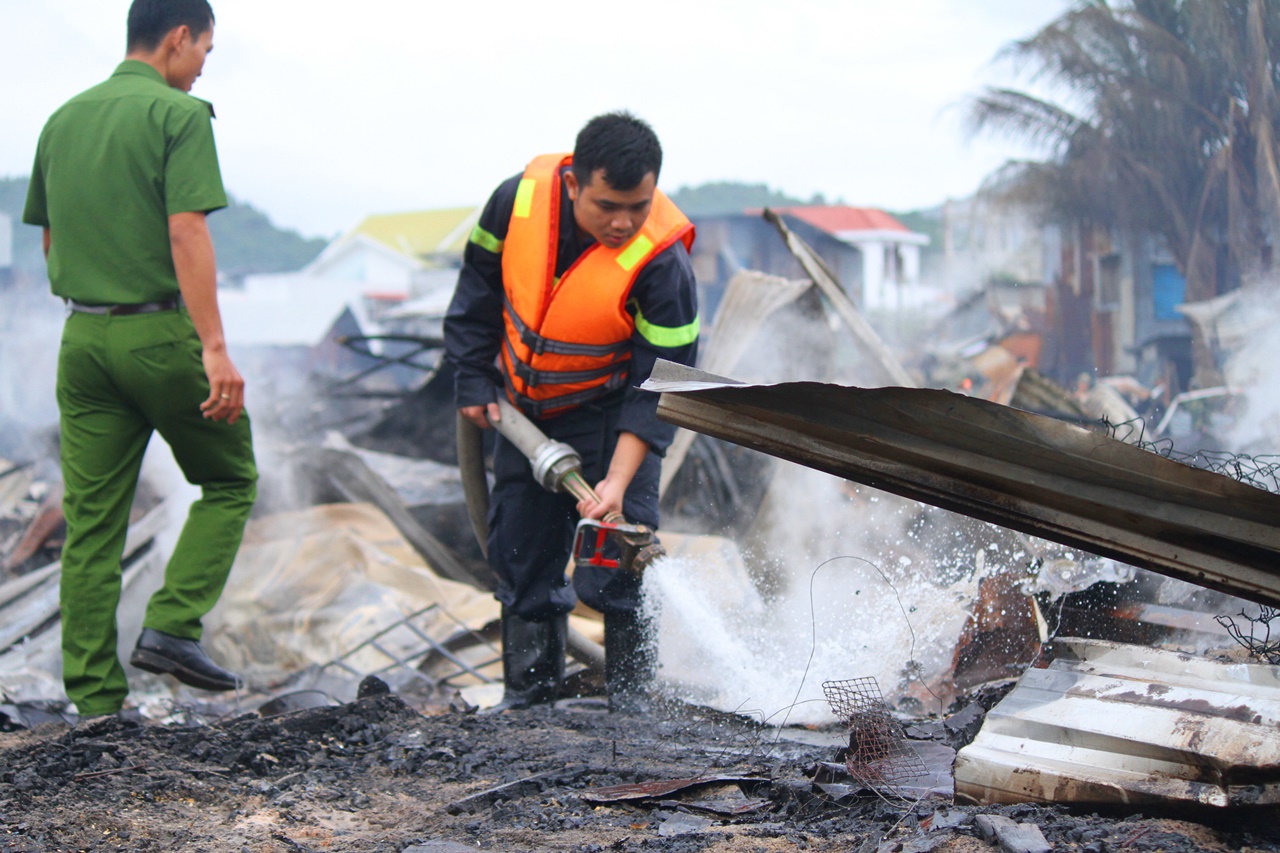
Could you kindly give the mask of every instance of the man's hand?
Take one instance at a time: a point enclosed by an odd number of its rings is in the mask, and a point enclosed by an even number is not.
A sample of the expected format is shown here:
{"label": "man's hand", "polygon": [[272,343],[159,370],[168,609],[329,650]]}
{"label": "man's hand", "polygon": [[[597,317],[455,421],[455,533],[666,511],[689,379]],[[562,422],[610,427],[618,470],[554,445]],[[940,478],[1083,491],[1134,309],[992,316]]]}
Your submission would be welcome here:
{"label": "man's hand", "polygon": [[209,398],[200,405],[204,418],[217,421],[224,420],[231,424],[236,423],[244,408],[244,381],[224,349],[216,352],[205,348],[203,355],[203,364],[211,389]]}
{"label": "man's hand", "polygon": [[487,429],[501,420],[500,411],[498,403],[493,402],[486,405],[468,406],[459,408],[459,413],[467,420],[482,429]]}
{"label": "man's hand", "polygon": [[624,495],[648,451],[648,445],[634,433],[620,432],[606,477],[594,487],[600,501],[578,501],[577,509],[582,518],[602,519],[612,512],[622,513]]}
{"label": "man's hand", "polygon": [[602,519],[614,512],[622,514],[623,501],[626,490],[629,484],[629,479],[625,482],[608,476],[595,486],[595,491],[600,499],[598,502],[588,500],[578,501],[577,509],[581,518]]}

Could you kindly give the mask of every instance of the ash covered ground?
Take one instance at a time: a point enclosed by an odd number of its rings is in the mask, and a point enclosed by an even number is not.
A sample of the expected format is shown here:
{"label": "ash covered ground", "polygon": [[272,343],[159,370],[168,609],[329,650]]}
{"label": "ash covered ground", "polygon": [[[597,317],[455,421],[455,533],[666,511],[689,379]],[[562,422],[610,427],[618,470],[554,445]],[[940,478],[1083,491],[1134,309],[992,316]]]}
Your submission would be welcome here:
{"label": "ash covered ground", "polygon": [[[974,822],[980,814],[998,814],[1038,826],[1053,849],[1091,851],[1280,850],[1280,830],[1274,813],[1234,814],[1201,823],[1142,815],[1101,816],[1033,806],[990,808],[957,807],[937,796],[899,802],[867,793],[837,801],[813,787],[814,765],[836,759],[832,748],[779,740],[777,731],[742,717],[684,705],[668,705],[644,717],[552,706],[486,717],[460,711],[426,715],[387,693],[344,705],[316,708],[270,717],[252,714],[194,727],[135,723],[112,717],[0,735],[0,850],[27,853],[54,851],[431,851],[659,851],[690,853],[697,851],[972,851],[992,849]],[[612,786],[708,776],[736,777],[738,781],[612,803],[593,802],[593,796]]]}

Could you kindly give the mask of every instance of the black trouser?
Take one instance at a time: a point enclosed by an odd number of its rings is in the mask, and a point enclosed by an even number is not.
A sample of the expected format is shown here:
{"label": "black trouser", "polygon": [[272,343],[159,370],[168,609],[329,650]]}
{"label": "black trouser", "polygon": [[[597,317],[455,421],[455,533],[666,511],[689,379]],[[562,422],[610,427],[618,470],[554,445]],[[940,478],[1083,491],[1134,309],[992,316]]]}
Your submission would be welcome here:
{"label": "black trouser", "polygon": [[[499,581],[495,596],[514,616],[538,622],[572,610],[579,596],[585,604],[606,614],[633,611],[640,605],[640,578],[627,571],[588,566],[578,567],[571,587],[565,575],[577,521],[576,501],[571,495],[547,492],[533,478],[530,464],[520,451],[499,435],[494,452],[495,483],[491,500],[488,547],[489,562]],[[536,424],[548,437],[569,444],[581,454],[586,481],[594,487],[606,473],[617,441],[615,429],[621,406],[585,406]],[[660,458],[649,451],[624,496],[623,514],[629,522],[657,528]]]}

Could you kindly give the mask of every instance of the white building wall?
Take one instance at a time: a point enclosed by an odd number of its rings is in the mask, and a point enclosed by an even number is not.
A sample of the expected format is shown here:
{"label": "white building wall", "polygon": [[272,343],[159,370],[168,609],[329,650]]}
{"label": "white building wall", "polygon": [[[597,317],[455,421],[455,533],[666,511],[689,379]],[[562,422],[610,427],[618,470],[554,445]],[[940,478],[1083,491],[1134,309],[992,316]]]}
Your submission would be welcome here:
{"label": "white building wall", "polygon": [[0,269],[8,268],[13,266],[13,221],[8,214],[0,212]]}
{"label": "white building wall", "polygon": [[309,277],[364,282],[368,291],[412,294],[415,276],[424,270],[423,264],[416,259],[388,248],[367,237],[357,236],[353,238],[343,237],[331,245],[315,260],[299,273]]}
{"label": "white building wall", "polygon": [[903,244],[900,249],[903,266],[902,275],[904,283],[914,285],[918,284],[920,280],[920,251],[918,246]]}
{"label": "white building wall", "polygon": [[396,257],[368,251],[365,259],[364,280],[372,290],[401,292],[407,294],[411,291],[414,270]]}
{"label": "white building wall", "polygon": [[316,277],[303,272],[246,276],[242,289],[219,290],[220,311],[227,341],[230,346],[311,346],[319,342],[345,308],[350,307],[359,314],[363,314],[363,295],[369,290],[363,281]]}
{"label": "white building wall", "polygon": [[886,306],[891,295],[886,292],[885,269],[885,244],[878,242],[866,242],[857,244],[863,255],[863,292],[864,304],[859,307],[863,310],[878,310]]}

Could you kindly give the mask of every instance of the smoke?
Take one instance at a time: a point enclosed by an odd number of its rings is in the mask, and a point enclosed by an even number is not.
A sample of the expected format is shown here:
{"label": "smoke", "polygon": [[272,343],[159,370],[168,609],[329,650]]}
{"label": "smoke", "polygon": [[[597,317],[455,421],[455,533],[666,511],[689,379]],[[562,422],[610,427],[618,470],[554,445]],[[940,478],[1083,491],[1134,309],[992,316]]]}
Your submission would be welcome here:
{"label": "smoke", "polygon": [[[979,578],[999,572],[1024,572],[1031,559],[1024,542],[1010,532],[789,463],[772,460],[773,478],[763,505],[739,510],[754,516],[742,543],[741,571],[724,552],[688,554],[678,550],[645,573],[645,605],[656,624],[661,677],[675,696],[730,712],[750,713],[772,723],[824,723],[832,720],[822,692],[823,681],[874,677],[889,703],[931,713],[944,712],[955,694],[949,677],[955,648],[975,603]],[[746,356],[725,375],[748,383],[812,380],[880,384],[883,372],[854,347],[849,331],[813,300],[802,299],[774,315],[755,318],[754,329],[733,328],[725,334],[754,334]]]}
{"label": "smoke", "polygon": [[50,459],[56,457],[55,446],[51,440],[56,431],[58,417],[54,386],[63,314],[62,304],[44,289],[14,286],[0,289],[0,456],[15,461],[39,463],[40,476],[50,475]]}
{"label": "smoke", "polygon": [[[744,573],[737,581],[751,590],[727,592],[722,567],[685,556],[655,565],[646,577],[646,605],[661,625],[658,640],[663,677],[677,696],[728,711],[753,714],[772,723],[830,723],[821,682],[874,676],[890,704],[931,712],[944,711],[953,689],[948,677],[953,654],[977,598],[979,579],[1000,572],[1028,575],[1033,558],[1059,556],[1072,567],[1088,566],[1050,543],[1029,542],[1008,531],[777,461],[773,484],[743,544]],[[1207,422],[1235,453],[1272,454],[1280,445],[1280,338],[1273,331],[1280,320],[1280,293],[1252,288],[1213,321],[1211,337],[1224,359],[1225,380],[1241,394],[1201,406],[1215,406]],[[772,322],[764,331],[748,365],[763,375],[729,374],[744,381],[824,378],[816,355],[825,349],[817,326],[800,335],[792,328],[775,336]],[[844,363],[837,348],[834,373],[850,377],[863,365]],[[1165,582],[1200,602],[1204,589]],[[1178,591],[1158,595],[1161,602]]]}
{"label": "smoke", "polygon": [[836,478],[797,466],[781,464],[767,506],[758,517],[757,535],[745,555],[752,578],[737,578],[737,587],[727,586],[724,566],[680,556],[657,563],[645,576],[646,607],[659,626],[658,638],[662,675],[676,695],[729,712],[748,713],[770,723],[819,724],[832,721],[822,693],[822,682],[873,676],[891,703],[910,699],[926,712],[943,712],[951,697],[929,692],[949,668],[952,654],[977,592],[977,579],[972,567],[978,546],[965,520],[888,495],[855,488]]}
{"label": "smoke", "polygon": [[1280,337],[1274,333],[1280,318],[1280,295],[1275,286],[1259,287],[1240,292],[1237,303],[1227,311],[1218,325],[1220,344],[1231,353],[1224,364],[1224,376],[1228,385],[1243,393],[1242,403],[1228,404],[1225,414],[1231,421],[1223,436],[1228,450],[1256,455],[1280,453]]}

